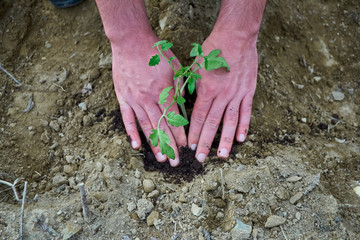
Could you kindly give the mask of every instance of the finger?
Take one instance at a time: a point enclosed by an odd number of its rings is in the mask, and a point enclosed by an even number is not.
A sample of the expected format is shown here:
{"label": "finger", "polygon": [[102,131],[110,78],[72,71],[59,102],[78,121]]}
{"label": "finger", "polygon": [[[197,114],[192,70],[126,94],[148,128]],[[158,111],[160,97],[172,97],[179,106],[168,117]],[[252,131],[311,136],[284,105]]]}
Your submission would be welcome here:
{"label": "finger", "polygon": [[188,137],[188,144],[192,150],[195,150],[197,147],[201,132],[211,106],[213,101],[214,100],[209,98],[205,98],[202,96],[198,96],[195,102],[193,110],[191,117],[189,132]]}
{"label": "finger", "polygon": [[247,94],[243,99],[240,106],[239,119],[239,123],[236,135],[237,137],[237,141],[240,142],[244,142],[247,136],[248,132],[251,115],[252,106],[253,98],[253,94]]}
{"label": "finger", "polygon": [[229,155],[233,142],[238,122],[239,116],[239,112],[240,100],[233,100],[227,107],[225,112],[224,115],[223,126],[217,155],[221,158],[227,158]]}
{"label": "finger", "polygon": [[[170,165],[174,167],[179,165],[180,161],[178,147],[177,149],[176,141],[173,135],[173,134],[167,124],[165,118],[163,118],[160,124],[160,129],[164,130],[170,138],[170,142],[169,146],[173,149],[175,154],[175,158],[173,159],[169,159]],[[152,124],[155,130],[157,128],[158,122],[162,114],[161,110],[155,103],[150,105],[146,106],[146,111]]]}
{"label": "finger", "polygon": [[123,121],[127,134],[128,135],[130,136],[131,142],[131,146],[135,149],[139,149],[141,145],[141,141],[139,133],[137,129],[137,126],[135,116],[133,111],[131,107],[126,103],[121,103],[120,105],[120,109]]}
{"label": "finger", "polygon": [[208,115],[201,131],[201,135],[200,136],[198,146],[196,153],[196,157],[199,162],[204,162],[206,157],[210,151],[211,146],[216,133],[222,118],[223,113],[227,104],[228,103],[224,103],[224,99],[222,98],[218,98],[216,99],[215,99],[212,105]]}
{"label": "finger", "polygon": [[[152,133],[151,130],[154,129],[153,125],[152,125],[150,120],[146,113],[141,107],[137,106],[134,109],[134,110],[140,126],[141,127],[143,132],[147,139],[149,139],[150,134]],[[164,162],[168,159],[167,158],[165,155],[161,154],[160,148],[159,146],[155,147],[150,143],[149,144],[158,162]]]}

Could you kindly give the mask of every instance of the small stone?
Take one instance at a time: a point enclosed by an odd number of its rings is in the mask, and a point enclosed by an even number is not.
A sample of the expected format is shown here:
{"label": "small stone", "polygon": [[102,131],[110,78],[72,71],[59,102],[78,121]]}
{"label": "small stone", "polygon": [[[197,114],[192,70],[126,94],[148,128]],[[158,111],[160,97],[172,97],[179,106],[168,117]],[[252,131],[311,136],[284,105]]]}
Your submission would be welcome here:
{"label": "small stone", "polygon": [[138,216],[141,220],[144,220],[146,216],[146,214],[150,212],[154,207],[153,203],[150,201],[146,199],[139,199],[137,203],[137,206],[138,210],[136,212]]}
{"label": "small stone", "polygon": [[219,198],[218,197],[215,201],[215,205],[219,208],[225,208],[226,206],[226,202],[223,200]]}
{"label": "small stone", "polygon": [[148,217],[147,217],[146,221],[148,226],[150,226],[154,225],[154,222],[159,219],[159,212],[156,211],[152,211]]}
{"label": "small stone", "polygon": [[292,176],[288,178],[287,177],[286,181],[291,182],[296,182],[302,179],[302,177],[298,176]]}
{"label": "small stone", "polygon": [[160,194],[161,193],[157,190],[154,190],[148,194],[148,197],[151,198],[155,198],[159,196]]}
{"label": "small stone", "polygon": [[129,215],[130,218],[135,220],[138,221],[140,220],[136,212],[130,212]]}
{"label": "small stone", "polygon": [[53,120],[52,120],[49,125],[53,130],[57,132],[60,131],[60,126],[58,122],[59,121]]}
{"label": "small stone", "polygon": [[164,17],[163,18],[159,20],[159,25],[162,31],[163,30],[164,30],[166,24],[167,18],[166,16]]}
{"label": "small stone", "polygon": [[100,55],[99,66],[100,68],[109,69],[111,68],[112,64],[112,56],[113,55],[109,54],[105,56],[102,54]]}
{"label": "small stone", "polygon": [[271,215],[270,218],[269,216],[265,224],[266,229],[267,228],[271,228],[274,227],[279,226],[285,223],[286,220],[287,219],[280,216],[275,215]]}
{"label": "small stone", "polygon": [[342,92],[338,91],[334,91],[333,90],[332,95],[335,101],[342,101],[345,97],[345,96]]}
{"label": "small stone", "polygon": [[290,201],[291,204],[294,204],[302,198],[303,194],[302,192],[299,192],[295,194],[295,195],[291,197],[289,201]]}
{"label": "small stone", "polygon": [[85,127],[91,126],[92,121],[90,116],[89,115],[85,115],[83,118],[83,126],[87,126]]}
{"label": "small stone", "polygon": [[186,203],[187,201],[187,200],[184,193],[180,194],[179,198],[179,202]]}
{"label": "small stone", "polygon": [[135,174],[134,174],[137,179],[138,177],[138,180],[141,176],[141,172],[137,169],[135,170]]}
{"label": "small stone", "polygon": [[63,169],[64,173],[68,175],[73,176],[74,175],[74,171],[72,167],[69,165],[65,165]]}
{"label": "small stone", "polygon": [[52,182],[52,183],[54,186],[55,187],[59,187],[60,185],[68,183],[68,182],[67,178],[59,174],[58,174],[54,176]]}
{"label": "small stone", "polygon": [[300,220],[301,218],[301,213],[300,212],[296,212],[295,216],[297,220]]}
{"label": "small stone", "polygon": [[233,240],[242,240],[249,239],[250,236],[252,231],[252,226],[246,224],[237,219],[236,218],[236,223],[235,227],[231,230],[231,235]]}
{"label": "small stone", "polygon": [[286,200],[290,198],[290,194],[289,193],[285,188],[281,187],[278,191],[275,192],[275,194],[278,198],[282,200]]}
{"label": "small stone", "polygon": [[82,230],[82,227],[76,224],[68,223],[67,224],[66,229],[65,227],[62,231],[62,234],[63,238],[61,239],[65,240],[69,239],[76,234]]}
{"label": "small stone", "polygon": [[197,205],[193,203],[191,209],[192,214],[196,216],[200,216],[202,214],[203,208],[202,208]]}
{"label": "small stone", "polygon": [[78,104],[78,106],[81,110],[85,112],[87,109],[87,104],[84,102],[82,102]]}
{"label": "small stone", "polygon": [[220,212],[218,212],[216,216],[216,219],[220,219],[224,218],[224,213]]}
{"label": "small stone", "polygon": [[189,187],[185,186],[182,188],[182,192],[185,193],[187,193],[189,189],[187,188]]}
{"label": "small stone", "polygon": [[145,192],[148,193],[152,192],[155,188],[155,186],[152,180],[150,179],[144,179],[143,182],[143,187]]}
{"label": "small stone", "polygon": [[130,212],[136,209],[136,204],[133,202],[129,202],[131,203],[127,203],[127,208],[129,212]]}
{"label": "small stone", "polygon": [[317,82],[319,82],[322,78],[319,76],[314,76],[313,79]]}
{"label": "small stone", "polygon": [[65,158],[66,162],[70,164],[73,163],[73,162],[75,158],[74,156],[69,155],[65,156]]}
{"label": "small stone", "polygon": [[100,71],[96,68],[95,68],[91,70],[89,74],[89,76],[90,80],[94,80],[98,78],[100,75]]}
{"label": "small stone", "polygon": [[307,118],[301,118],[301,122],[306,123],[307,122]]}

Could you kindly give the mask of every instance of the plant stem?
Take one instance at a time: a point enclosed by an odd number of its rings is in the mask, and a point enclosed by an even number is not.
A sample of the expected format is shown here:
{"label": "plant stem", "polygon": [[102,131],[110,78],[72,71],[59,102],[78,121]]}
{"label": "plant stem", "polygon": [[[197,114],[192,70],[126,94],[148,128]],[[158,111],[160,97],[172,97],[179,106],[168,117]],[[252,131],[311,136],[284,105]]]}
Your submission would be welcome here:
{"label": "plant stem", "polygon": [[161,120],[165,117],[168,110],[175,102],[175,100],[171,100],[173,101],[169,104],[169,106],[165,108],[163,113],[158,122],[157,130],[160,130],[160,126]]}

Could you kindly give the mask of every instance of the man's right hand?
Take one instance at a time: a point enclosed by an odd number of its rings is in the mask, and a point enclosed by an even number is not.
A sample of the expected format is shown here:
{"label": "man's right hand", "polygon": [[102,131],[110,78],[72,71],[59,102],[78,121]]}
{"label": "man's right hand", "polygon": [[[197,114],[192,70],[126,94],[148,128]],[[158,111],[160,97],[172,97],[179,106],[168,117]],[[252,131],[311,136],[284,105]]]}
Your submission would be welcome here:
{"label": "man's right hand", "polygon": [[[139,133],[137,129],[136,117],[142,130],[147,138],[151,135],[151,130],[157,128],[158,122],[163,112],[162,108],[159,104],[159,95],[163,89],[170,86],[174,86],[175,83],[173,79],[174,73],[168,63],[162,59],[158,65],[151,67],[148,64],[151,57],[157,53],[156,49],[152,48],[153,44],[159,40],[152,32],[142,36],[140,32],[119,43],[111,42],[113,62],[112,66],[114,87],[119,104],[123,120],[127,133],[131,139],[131,144],[133,148],[138,149],[141,144]],[[170,146],[175,150],[175,159],[170,159],[171,166],[177,166],[179,163],[179,157],[178,146],[186,146],[187,142],[185,132],[183,127],[175,127],[168,125],[164,118],[160,126],[169,136],[171,141]],[[168,158],[161,154],[159,146],[155,148],[149,143],[156,158],[160,162],[165,162]],[[167,103],[170,103],[174,94],[173,88],[169,94]],[[169,110],[179,113],[178,107],[174,104]],[[170,50],[164,53],[169,58],[174,55]],[[180,62],[174,60],[172,63],[176,66]]]}

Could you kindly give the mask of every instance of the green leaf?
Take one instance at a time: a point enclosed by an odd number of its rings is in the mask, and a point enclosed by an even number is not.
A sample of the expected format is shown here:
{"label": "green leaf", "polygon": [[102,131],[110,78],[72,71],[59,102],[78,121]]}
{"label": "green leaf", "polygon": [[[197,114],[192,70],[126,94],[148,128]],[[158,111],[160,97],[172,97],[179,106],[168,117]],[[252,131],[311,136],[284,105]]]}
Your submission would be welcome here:
{"label": "green leaf", "polygon": [[202,75],[192,72],[191,77],[195,79],[195,80],[203,78],[200,76]]}
{"label": "green leaf", "polygon": [[173,112],[169,112],[167,115],[167,120],[170,125],[178,127],[180,126],[184,126],[188,124],[189,123],[183,116],[179,114],[175,114],[174,110]]}
{"label": "green leaf", "polygon": [[174,45],[166,40],[162,40],[158,42],[157,42],[152,46],[155,47],[161,46],[161,51],[166,51],[172,47]]}
{"label": "green leaf", "polygon": [[180,75],[181,77],[183,73],[183,69],[180,69],[176,71],[174,75],[174,80],[180,77]]}
{"label": "green leaf", "polygon": [[169,137],[164,131],[160,129],[158,133],[159,138],[160,140],[160,144],[159,142],[161,153],[166,155],[171,159],[175,159],[175,153],[173,149],[169,146],[170,141],[171,142]]}
{"label": "green leaf", "polygon": [[190,44],[194,47],[192,48],[190,53],[190,57],[202,56],[203,54],[202,48],[200,44],[194,43]]}
{"label": "green leaf", "polygon": [[214,49],[216,50],[211,51],[208,56],[204,56],[205,68],[208,71],[215,69],[217,69],[223,67],[227,68],[228,71],[230,71],[230,69],[227,63],[223,57],[216,57],[220,54],[220,50],[218,49]]}
{"label": "green leaf", "polygon": [[183,73],[182,74],[187,77],[191,75],[192,73],[191,69],[189,72],[189,70],[190,66],[188,66],[182,67],[181,65],[181,69]]}
{"label": "green leaf", "polygon": [[173,56],[174,57],[170,57],[169,62],[169,63],[173,60],[177,58]]}
{"label": "green leaf", "polygon": [[191,95],[192,95],[195,89],[195,84],[196,86],[195,81],[195,79],[193,78],[189,78],[188,83],[188,90]]}
{"label": "green leaf", "polygon": [[159,64],[160,60],[160,59],[159,55],[156,55],[152,56],[149,62],[149,66],[154,66],[158,64]]}
{"label": "green leaf", "polygon": [[201,69],[201,65],[200,64],[196,62],[196,63],[199,68],[200,69]]}
{"label": "green leaf", "polygon": [[152,132],[149,137],[150,140],[152,145],[155,147],[158,145],[159,135],[158,136],[158,131],[155,129],[150,130],[152,131]]}
{"label": "green leaf", "polygon": [[160,46],[168,41],[165,40],[162,40],[157,42],[152,46],[155,47]]}
{"label": "green leaf", "polygon": [[166,100],[169,95],[169,91],[174,87],[169,86],[171,87],[164,88],[159,96],[159,104],[161,105],[167,102],[166,101]]}
{"label": "green leaf", "polygon": [[186,102],[185,98],[184,98],[180,96],[179,97],[178,96],[176,100],[177,104],[179,104],[180,105],[185,103]]}

